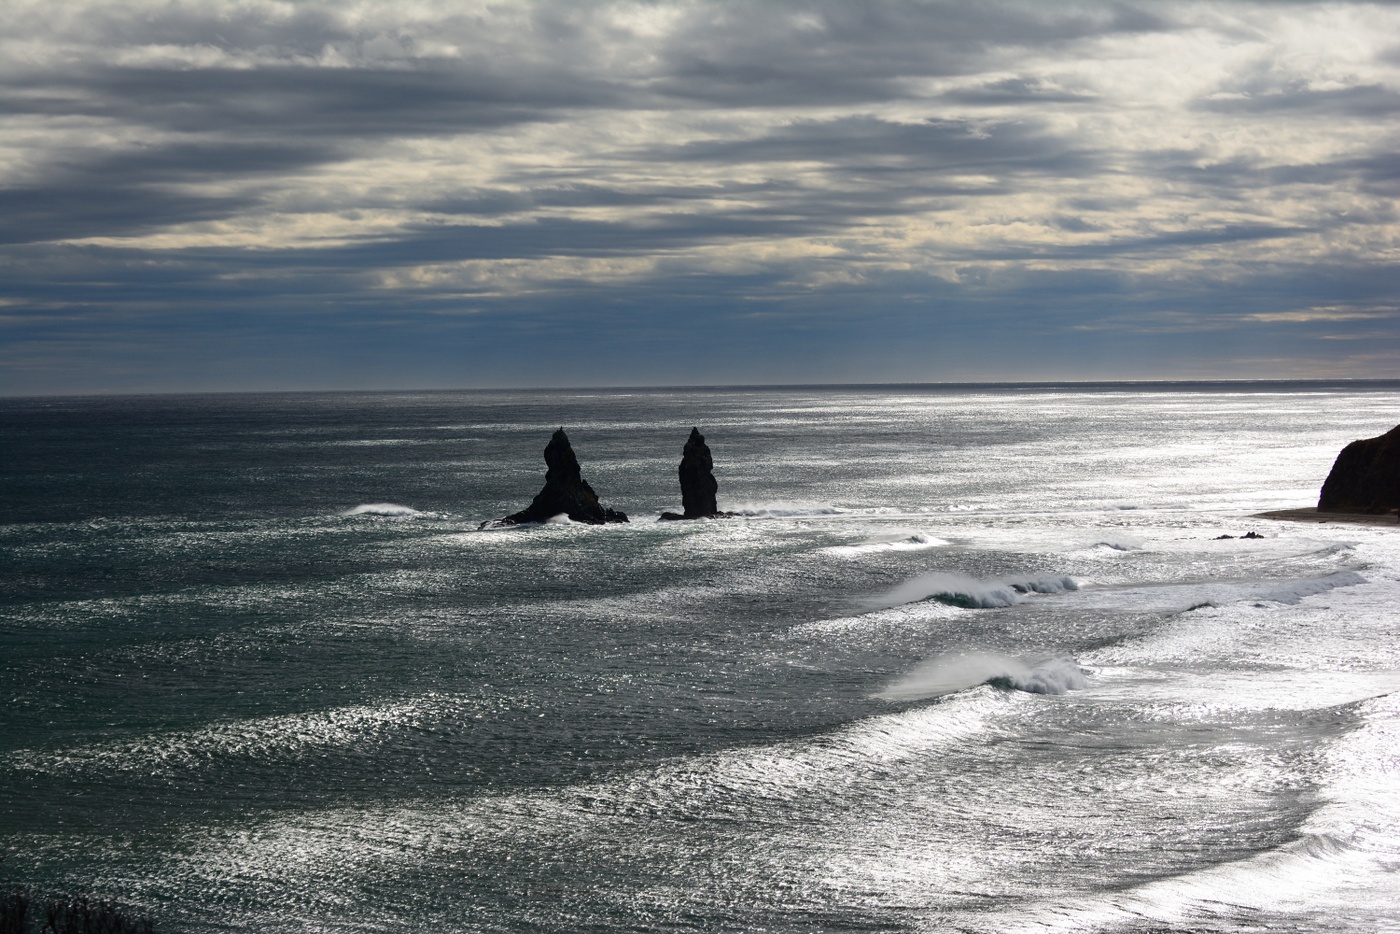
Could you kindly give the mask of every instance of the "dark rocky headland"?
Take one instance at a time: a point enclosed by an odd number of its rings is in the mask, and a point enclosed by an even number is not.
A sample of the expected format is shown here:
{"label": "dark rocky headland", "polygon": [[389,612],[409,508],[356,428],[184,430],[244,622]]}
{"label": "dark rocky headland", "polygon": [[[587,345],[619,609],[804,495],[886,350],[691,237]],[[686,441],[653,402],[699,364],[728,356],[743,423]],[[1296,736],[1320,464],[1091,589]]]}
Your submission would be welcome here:
{"label": "dark rocky headland", "polygon": [[693,427],[689,437],[684,446],[682,459],[678,469],[682,495],[683,514],[665,512],[660,516],[660,520],[681,520],[730,517],[734,514],[719,511],[717,505],[717,482],[713,475],[713,459],[709,449],[697,427]]}
{"label": "dark rocky headland", "polygon": [[1317,508],[1319,512],[1333,512],[1384,515],[1400,509],[1400,425],[1383,435],[1375,438],[1353,441],[1340,452],[1322,488]]}
{"label": "dark rocky headland", "polygon": [[629,521],[623,512],[602,506],[596,493],[582,477],[580,465],[562,426],[553,435],[544,452],[547,469],[545,485],[527,508],[498,520],[491,520],[482,524],[481,528],[517,525],[527,523],[542,523],[562,513],[573,521],[590,524],[620,523]]}

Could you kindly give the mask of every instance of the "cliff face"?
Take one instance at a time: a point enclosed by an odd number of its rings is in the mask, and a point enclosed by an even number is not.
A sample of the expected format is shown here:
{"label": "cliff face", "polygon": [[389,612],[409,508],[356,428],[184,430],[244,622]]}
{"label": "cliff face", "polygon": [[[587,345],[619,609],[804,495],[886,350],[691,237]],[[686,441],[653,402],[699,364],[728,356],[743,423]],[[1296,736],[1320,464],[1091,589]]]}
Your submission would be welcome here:
{"label": "cliff face", "polygon": [[602,524],[629,521],[624,513],[602,506],[597,495],[581,475],[581,467],[562,426],[553,435],[544,452],[547,469],[545,485],[527,508],[497,521],[497,524],[508,525],[545,521],[560,514],[565,514],[573,521],[591,524]]}
{"label": "cliff face", "polygon": [[1383,514],[1400,509],[1400,425],[1379,437],[1355,441],[1347,445],[1339,454],[1321,490],[1318,506],[1319,511]]}

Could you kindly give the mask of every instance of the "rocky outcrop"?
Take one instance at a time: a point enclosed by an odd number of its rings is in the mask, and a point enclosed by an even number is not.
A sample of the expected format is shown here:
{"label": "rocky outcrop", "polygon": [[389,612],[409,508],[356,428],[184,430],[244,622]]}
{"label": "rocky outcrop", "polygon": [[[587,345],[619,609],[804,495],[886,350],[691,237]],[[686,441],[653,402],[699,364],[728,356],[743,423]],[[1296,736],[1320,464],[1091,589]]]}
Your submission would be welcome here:
{"label": "rocky outcrop", "polygon": [[730,513],[720,512],[717,507],[717,482],[713,476],[713,462],[711,453],[698,429],[694,426],[684,447],[679,470],[679,477],[682,493],[683,514],[665,512],[659,517],[663,520],[674,520],[731,517]]}
{"label": "rocky outcrop", "polygon": [[1318,506],[1319,512],[1339,512],[1383,514],[1400,509],[1400,425],[1379,437],[1351,442],[1340,452],[1321,490]]}
{"label": "rocky outcrop", "polygon": [[546,484],[527,508],[504,518],[483,523],[482,528],[546,521],[561,514],[576,522],[595,524],[627,522],[627,516],[619,511],[602,507],[596,493],[582,477],[578,460],[562,427],[553,434],[543,453],[547,467]]}

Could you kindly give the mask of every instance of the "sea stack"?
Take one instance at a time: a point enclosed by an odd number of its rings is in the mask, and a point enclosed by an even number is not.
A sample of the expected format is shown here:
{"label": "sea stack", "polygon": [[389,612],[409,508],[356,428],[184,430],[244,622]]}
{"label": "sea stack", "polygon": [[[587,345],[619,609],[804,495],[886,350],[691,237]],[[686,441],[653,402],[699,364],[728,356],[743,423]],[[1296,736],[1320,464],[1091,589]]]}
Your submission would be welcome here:
{"label": "sea stack", "polygon": [[1400,425],[1383,435],[1375,438],[1353,441],[1340,452],[1321,490],[1318,506],[1318,512],[1334,512],[1384,514],[1400,509]]}
{"label": "sea stack", "polygon": [[675,520],[728,517],[733,514],[720,512],[717,507],[717,482],[713,475],[713,462],[711,453],[698,429],[694,426],[684,447],[678,473],[682,492],[683,515],[665,511],[660,517],[661,520]]}
{"label": "sea stack", "polygon": [[594,524],[628,522],[627,516],[619,511],[602,507],[596,493],[581,476],[580,465],[562,426],[553,435],[544,452],[547,469],[545,485],[527,508],[502,519],[483,523],[482,527],[544,522],[562,513],[575,522]]}

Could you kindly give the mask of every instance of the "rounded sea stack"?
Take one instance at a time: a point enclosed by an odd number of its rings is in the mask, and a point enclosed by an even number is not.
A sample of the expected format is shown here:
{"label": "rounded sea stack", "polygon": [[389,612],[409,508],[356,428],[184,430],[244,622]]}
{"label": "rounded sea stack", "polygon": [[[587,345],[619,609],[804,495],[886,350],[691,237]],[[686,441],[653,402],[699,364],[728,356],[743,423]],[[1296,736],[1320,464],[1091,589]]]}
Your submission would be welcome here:
{"label": "rounded sea stack", "polygon": [[1318,506],[1319,512],[1386,514],[1400,509],[1400,425],[1381,436],[1351,442],[1340,452],[1321,490]]}

